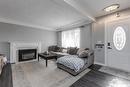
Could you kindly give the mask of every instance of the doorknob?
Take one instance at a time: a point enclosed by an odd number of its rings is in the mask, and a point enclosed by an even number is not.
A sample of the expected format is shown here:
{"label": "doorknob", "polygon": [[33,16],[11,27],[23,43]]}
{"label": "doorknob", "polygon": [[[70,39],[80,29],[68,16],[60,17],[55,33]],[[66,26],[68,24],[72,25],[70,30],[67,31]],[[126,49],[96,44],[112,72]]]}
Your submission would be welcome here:
{"label": "doorknob", "polygon": [[109,49],[113,49],[111,47],[107,47]]}

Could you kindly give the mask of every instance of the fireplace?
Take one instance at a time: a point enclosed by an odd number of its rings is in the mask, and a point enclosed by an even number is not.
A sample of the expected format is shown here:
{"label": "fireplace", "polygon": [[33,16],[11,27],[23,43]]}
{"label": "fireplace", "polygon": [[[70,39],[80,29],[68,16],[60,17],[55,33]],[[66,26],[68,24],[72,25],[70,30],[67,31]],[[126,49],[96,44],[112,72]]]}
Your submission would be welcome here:
{"label": "fireplace", "polygon": [[18,50],[18,61],[20,62],[30,60],[36,59],[37,57],[37,49],[22,49]]}
{"label": "fireplace", "polygon": [[[20,61],[19,56],[19,50],[24,50],[31,49],[35,49],[37,53],[35,54],[40,53],[41,53],[41,45],[42,47],[41,42],[10,42],[10,63],[19,63],[19,59]],[[32,58],[28,58],[26,59],[31,59]],[[25,59],[27,58],[23,58]],[[25,56],[26,56],[26,55],[25,54]],[[37,59],[37,58],[36,57],[36,59]]]}

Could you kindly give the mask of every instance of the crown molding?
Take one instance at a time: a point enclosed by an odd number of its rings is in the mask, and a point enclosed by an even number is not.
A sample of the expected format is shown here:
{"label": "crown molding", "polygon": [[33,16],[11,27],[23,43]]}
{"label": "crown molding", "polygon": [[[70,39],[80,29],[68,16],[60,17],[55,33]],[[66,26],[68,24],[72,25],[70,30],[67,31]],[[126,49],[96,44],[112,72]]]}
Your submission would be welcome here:
{"label": "crown molding", "polygon": [[82,19],[77,21],[75,21],[72,23],[68,24],[64,26],[62,26],[55,28],[51,29],[53,28],[43,27],[45,26],[39,26],[26,23],[24,23],[12,20],[8,19],[0,18],[0,22],[5,23],[17,25],[28,27],[39,29],[53,31],[60,31],[72,28],[77,27],[82,25],[91,23],[91,21],[88,22],[88,21]]}
{"label": "crown molding", "polygon": [[68,24],[64,26],[62,26],[56,29],[57,31],[61,31],[68,30],[82,26],[88,24],[92,23],[94,21],[90,21],[81,19],[81,20],[76,21],[72,23]]}
{"label": "crown molding", "polygon": [[0,22],[5,23],[17,25],[28,27],[36,28],[37,29],[47,30],[51,31],[55,31],[57,30],[52,28],[41,26],[35,25],[27,23],[20,22],[8,19],[2,18],[0,18]]}

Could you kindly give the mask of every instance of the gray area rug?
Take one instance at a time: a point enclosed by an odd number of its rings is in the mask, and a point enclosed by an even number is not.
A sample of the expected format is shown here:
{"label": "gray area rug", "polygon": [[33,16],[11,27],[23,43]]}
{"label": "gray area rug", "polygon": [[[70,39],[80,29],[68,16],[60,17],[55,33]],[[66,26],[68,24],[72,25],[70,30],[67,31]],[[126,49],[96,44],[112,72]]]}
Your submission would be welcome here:
{"label": "gray area rug", "polygon": [[126,72],[121,70],[115,69],[108,67],[105,66],[100,69],[98,70],[105,73],[111,74],[115,76],[129,80],[130,80],[130,72]]}
{"label": "gray area rug", "polygon": [[13,64],[12,66],[13,82],[13,87],[68,87],[84,75],[90,71],[90,69],[87,69],[78,75],[77,76],[73,76],[62,70],[57,68],[55,61],[48,61],[48,67],[45,66],[45,61],[41,61],[39,62],[35,61],[35,62],[22,63],[18,64]]}

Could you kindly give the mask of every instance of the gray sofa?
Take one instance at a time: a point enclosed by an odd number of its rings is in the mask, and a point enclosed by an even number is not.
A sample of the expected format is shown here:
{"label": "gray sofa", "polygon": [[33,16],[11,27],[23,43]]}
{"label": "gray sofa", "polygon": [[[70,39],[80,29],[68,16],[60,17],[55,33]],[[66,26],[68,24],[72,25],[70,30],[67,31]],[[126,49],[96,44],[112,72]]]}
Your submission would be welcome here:
{"label": "gray sofa", "polygon": [[[73,70],[67,67],[66,66],[59,63],[57,63],[57,67],[69,73],[74,76],[78,75],[80,73],[86,69],[94,63],[94,52],[93,51],[89,51],[88,55],[86,59],[87,59],[87,63],[82,67],[84,68],[82,68],[77,72],[74,71],[76,70]],[[59,46],[58,48],[55,47],[52,47],[53,46],[50,47],[49,47],[48,51],[51,51],[51,52],[56,54],[59,58],[63,56],[70,55],[69,53],[63,53],[58,50]],[[51,49],[51,47],[54,49],[52,50]],[[56,48],[56,51],[55,49],[53,48]]]}

